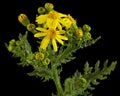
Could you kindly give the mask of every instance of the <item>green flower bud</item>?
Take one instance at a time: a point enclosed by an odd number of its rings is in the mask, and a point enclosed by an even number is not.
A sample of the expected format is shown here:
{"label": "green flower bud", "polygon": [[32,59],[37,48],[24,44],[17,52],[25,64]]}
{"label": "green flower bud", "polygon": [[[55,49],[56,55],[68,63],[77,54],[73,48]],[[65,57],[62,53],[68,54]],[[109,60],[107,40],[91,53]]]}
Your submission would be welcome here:
{"label": "green flower bud", "polygon": [[35,58],[38,60],[43,60],[44,58],[44,54],[42,53],[37,52],[35,55]]}
{"label": "green flower bud", "polygon": [[15,48],[11,45],[10,44],[7,48],[9,52],[13,52],[11,51]]}
{"label": "green flower bud", "polygon": [[86,39],[91,39],[91,34],[89,32],[85,32],[84,35]]}
{"label": "green flower bud", "polygon": [[43,65],[49,65],[50,63],[50,59],[49,58],[45,58],[43,61]]}
{"label": "green flower bud", "polygon": [[28,18],[25,14],[21,14],[18,16],[18,20],[23,26],[27,26],[30,22]]}
{"label": "green flower bud", "polygon": [[15,45],[15,41],[16,43],[15,39],[13,39],[9,41],[9,45]]}
{"label": "green flower bud", "polygon": [[36,28],[35,24],[31,23],[27,25],[27,30],[31,32],[35,33],[35,26]]}
{"label": "green flower bud", "polygon": [[44,14],[46,10],[45,9],[44,7],[39,7],[37,11],[38,11],[39,14]]}
{"label": "green flower bud", "polygon": [[15,39],[13,39],[9,41],[9,45],[7,47],[8,51],[11,52],[12,52],[12,51],[14,48],[16,43]]}
{"label": "green flower bud", "polygon": [[81,78],[77,80],[77,84],[82,87],[85,87],[87,83],[87,80],[86,79],[82,77],[83,78]]}
{"label": "green flower bud", "polygon": [[76,36],[79,38],[83,37],[83,32],[81,28],[77,28],[79,29],[76,31]]}
{"label": "green flower bud", "polygon": [[33,55],[32,53],[28,55],[28,59],[31,60],[34,58],[34,53]]}
{"label": "green flower bud", "polygon": [[53,10],[54,6],[52,3],[45,3],[45,7],[47,11],[49,11]]}
{"label": "green flower bud", "polygon": [[18,46],[21,45],[21,41],[17,40],[19,41],[16,41],[16,45]]}
{"label": "green flower bud", "polygon": [[84,32],[88,32],[92,29],[91,28],[89,25],[85,24],[83,26],[83,30]]}

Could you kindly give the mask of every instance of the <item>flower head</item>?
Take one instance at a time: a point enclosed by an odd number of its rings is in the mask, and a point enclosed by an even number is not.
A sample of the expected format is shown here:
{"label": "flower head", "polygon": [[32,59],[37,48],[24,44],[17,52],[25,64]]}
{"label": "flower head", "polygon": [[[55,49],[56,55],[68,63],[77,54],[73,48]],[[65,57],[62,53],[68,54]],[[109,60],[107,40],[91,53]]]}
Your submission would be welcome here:
{"label": "flower head", "polygon": [[65,27],[66,27],[66,29],[70,28],[70,27],[72,23],[76,23],[76,22],[72,17],[72,16],[64,14],[58,12],[53,10],[54,11],[50,11],[48,14],[40,15],[36,18],[36,22],[39,24],[45,24],[47,28],[49,26],[47,25],[52,26],[54,22],[55,23],[58,24],[56,26],[60,28]]}
{"label": "flower head", "polygon": [[65,28],[66,26],[66,29],[69,29],[71,26],[71,24],[76,24],[76,20],[74,20],[74,18],[69,14],[68,13],[67,17],[62,19],[62,23]]}
{"label": "flower head", "polygon": [[41,31],[35,34],[34,33],[34,37],[41,38],[39,37],[44,37],[42,41],[41,40],[40,48],[46,50],[47,47],[51,39],[53,47],[53,48],[56,53],[58,51],[57,42],[55,41],[57,41],[61,44],[63,45],[64,44],[63,40],[67,40],[69,39],[65,36],[64,35],[65,31],[64,33],[64,30],[60,30],[60,28],[58,31],[57,26],[57,24],[55,23],[51,26],[52,25],[47,25],[49,26],[48,29],[43,28],[39,27],[35,28],[39,31]]}

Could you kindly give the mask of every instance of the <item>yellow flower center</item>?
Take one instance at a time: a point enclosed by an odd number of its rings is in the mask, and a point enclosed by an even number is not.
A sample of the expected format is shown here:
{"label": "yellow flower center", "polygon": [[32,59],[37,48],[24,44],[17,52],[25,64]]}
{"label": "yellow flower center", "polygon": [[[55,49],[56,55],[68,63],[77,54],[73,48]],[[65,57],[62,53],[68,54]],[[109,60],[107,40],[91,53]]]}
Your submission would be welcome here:
{"label": "yellow flower center", "polygon": [[53,11],[49,13],[48,16],[49,18],[56,19],[58,18],[58,13],[54,11]]}
{"label": "yellow flower center", "polygon": [[56,37],[57,33],[55,29],[51,28],[49,30],[49,34],[48,35],[53,39]]}

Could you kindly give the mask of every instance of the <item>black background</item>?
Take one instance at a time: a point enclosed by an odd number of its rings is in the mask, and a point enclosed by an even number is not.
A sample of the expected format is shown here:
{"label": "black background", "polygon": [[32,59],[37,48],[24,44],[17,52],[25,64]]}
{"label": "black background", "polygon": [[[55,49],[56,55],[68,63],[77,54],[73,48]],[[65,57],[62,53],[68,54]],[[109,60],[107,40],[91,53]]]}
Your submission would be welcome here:
{"label": "black background", "polygon": [[2,16],[1,21],[3,21],[1,30],[2,29],[0,37],[0,50],[1,58],[0,56],[1,62],[0,66],[1,74],[1,89],[4,91],[1,91],[2,96],[9,96],[4,94],[8,94],[12,96],[50,96],[51,92],[54,91],[55,93],[55,87],[53,82],[51,81],[43,83],[39,78],[31,77],[29,77],[26,73],[31,71],[32,68],[28,67],[23,68],[23,67],[16,65],[19,61],[19,59],[12,58],[11,55],[13,55],[6,50],[4,43],[7,42],[13,38],[17,39],[19,32],[24,33],[27,29],[18,22],[17,17],[20,13],[24,13],[28,16],[32,23],[33,21],[34,23],[35,14],[37,13],[37,9],[39,6],[43,6],[47,2],[53,3],[54,5],[54,9],[62,13],[69,14],[71,14],[76,20],[77,18],[78,26],[82,26],[84,24],[88,24],[92,27],[91,33],[94,39],[100,36],[102,37],[98,42],[91,46],[83,49],[78,50],[74,55],[76,56],[76,59],[69,63],[70,64],[63,65],[63,71],[61,74],[62,81],[63,80],[67,77],[73,75],[73,74],[77,68],[80,71],[82,71],[83,65],[87,59],[91,66],[93,66],[98,59],[101,60],[101,65],[103,61],[107,59],[111,62],[117,60],[118,62],[117,66],[116,68],[106,80],[100,82],[100,83],[93,92],[93,96],[117,96],[120,94],[119,92],[120,80],[119,76],[120,72],[120,60],[119,31],[120,33],[119,26],[119,11],[118,4],[120,3],[114,1],[114,2],[108,0],[108,2],[103,2],[106,0],[101,1],[101,0],[97,1],[87,0],[35,0],[16,0],[16,1],[8,3],[7,1],[8,7],[6,4],[5,6],[1,8],[3,13],[3,14],[0,15]]}

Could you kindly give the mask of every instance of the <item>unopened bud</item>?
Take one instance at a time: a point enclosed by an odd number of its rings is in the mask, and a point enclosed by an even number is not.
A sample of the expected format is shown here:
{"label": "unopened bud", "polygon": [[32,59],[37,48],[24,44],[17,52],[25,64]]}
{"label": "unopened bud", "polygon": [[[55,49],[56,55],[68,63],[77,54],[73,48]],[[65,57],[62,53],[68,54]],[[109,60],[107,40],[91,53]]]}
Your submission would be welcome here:
{"label": "unopened bud", "polygon": [[15,41],[16,43],[15,39],[13,39],[9,41],[10,46],[11,45],[15,45]]}
{"label": "unopened bud", "polygon": [[44,58],[44,54],[42,53],[38,53],[40,52],[36,53],[35,58],[38,60],[43,60]]}
{"label": "unopened bud", "polygon": [[78,30],[76,30],[76,36],[80,38],[83,37],[83,32],[81,28],[78,28]]}
{"label": "unopened bud", "polygon": [[28,18],[25,14],[20,14],[18,17],[19,22],[23,25],[26,26],[30,23],[29,19]]}
{"label": "unopened bud", "polygon": [[91,27],[89,25],[85,24],[83,25],[83,29],[85,32],[89,32],[91,29]]}
{"label": "unopened bud", "polygon": [[20,46],[21,45],[21,41],[17,40],[16,43],[17,46]]}
{"label": "unopened bud", "polygon": [[45,58],[45,60],[43,60],[43,64],[45,65],[49,65],[50,63],[50,59],[49,58]]}
{"label": "unopened bud", "polygon": [[15,39],[13,39],[9,41],[9,45],[7,47],[9,52],[13,52],[11,51],[13,50],[15,46],[15,41],[16,43]]}
{"label": "unopened bud", "polygon": [[91,34],[89,32],[85,32],[84,35],[86,39],[91,39]]}
{"label": "unopened bud", "polygon": [[27,26],[27,30],[31,32],[34,32],[35,30],[35,26],[36,28],[35,24],[31,23],[30,22]]}
{"label": "unopened bud", "polygon": [[39,7],[37,11],[38,11],[39,14],[44,14],[46,10],[45,9],[44,7]]}
{"label": "unopened bud", "polygon": [[52,3],[45,3],[45,7],[47,11],[49,11],[53,10],[54,6]]}

